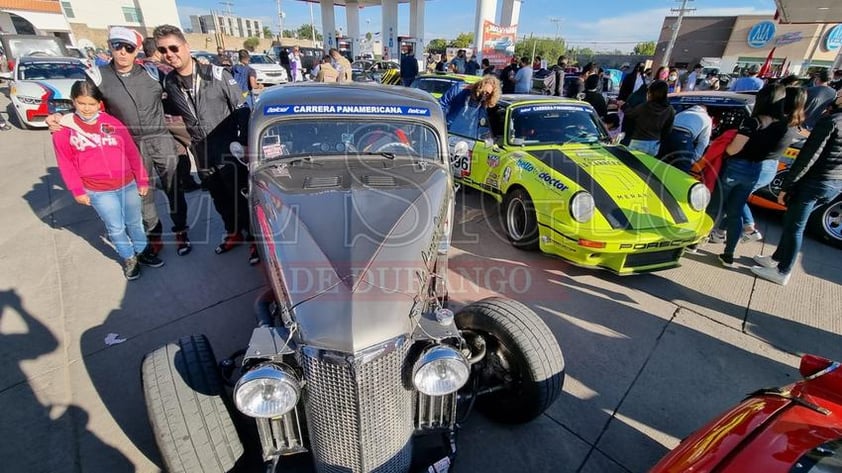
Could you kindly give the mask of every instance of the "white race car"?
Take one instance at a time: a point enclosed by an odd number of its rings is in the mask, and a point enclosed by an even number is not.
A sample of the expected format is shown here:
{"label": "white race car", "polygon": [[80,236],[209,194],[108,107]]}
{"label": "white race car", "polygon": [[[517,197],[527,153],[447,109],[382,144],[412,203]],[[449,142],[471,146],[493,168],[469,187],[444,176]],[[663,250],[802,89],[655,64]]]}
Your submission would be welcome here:
{"label": "white race car", "polygon": [[272,85],[288,83],[288,76],[285,68],[266,55],[262,54],[251,54],[249,64],[256,72],[256,79],[258,83],[266,85]]}
{"label": "white race car", "polygon": [[0,76],[10,80],[10,98],[19,122],[24,128],[46,128],[45,118],[53,112],[65,112],[72,109],[70,94],[71,87],[76,81],[85,80],[91,75],[99,75],[98,68],[88,69],[80,59],[67,57],[27,56],[19,58],[12,73],[2,73]]}

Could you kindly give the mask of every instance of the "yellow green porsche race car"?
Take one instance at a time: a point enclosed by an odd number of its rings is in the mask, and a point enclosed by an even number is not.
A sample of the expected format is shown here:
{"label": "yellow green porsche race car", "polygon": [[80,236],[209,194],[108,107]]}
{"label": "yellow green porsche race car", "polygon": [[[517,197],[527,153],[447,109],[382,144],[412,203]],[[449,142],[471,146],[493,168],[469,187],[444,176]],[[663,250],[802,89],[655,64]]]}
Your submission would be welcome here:
{"label": "yellow green porsche race car", "polygon": [[466,85],[478,82],[481,78],[480,76],[472,75],[449,73],[438,73],[434,74],[424,74],[417,76],[410,86],[413,88],[417,88],[425,91],[431,94],[434,98],[438,99],[454,85],[457,84]]}
{"label": "yellow green porsche race car", "polygon": [[531,95],[504,95],[495,108],[465,107],[448,123],[450,158],[455,181],[489,194],[500,202],[503,227],[510,242],[520,249],[538,249],[581,266],[604,268],[622,274],[653,271],[677,266],[684,249],[706,237],[714,223],[704,211],[711,197],[706,187],[687,174],[650,156],[614,144],[593,109],[585,102]]}

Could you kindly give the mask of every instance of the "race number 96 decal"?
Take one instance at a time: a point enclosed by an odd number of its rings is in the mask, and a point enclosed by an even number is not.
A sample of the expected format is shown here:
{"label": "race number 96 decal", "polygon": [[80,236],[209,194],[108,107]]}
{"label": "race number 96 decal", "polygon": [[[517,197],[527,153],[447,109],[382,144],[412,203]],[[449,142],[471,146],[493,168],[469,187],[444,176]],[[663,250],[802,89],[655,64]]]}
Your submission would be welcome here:
{"label": "race number 96 decal", "polygon": [[469,176],[471,175],[472,157],[472,152],[471,147],[463,138],[455,137],[449,137],[448,141],[450,158],[454,176],[458,178]]}

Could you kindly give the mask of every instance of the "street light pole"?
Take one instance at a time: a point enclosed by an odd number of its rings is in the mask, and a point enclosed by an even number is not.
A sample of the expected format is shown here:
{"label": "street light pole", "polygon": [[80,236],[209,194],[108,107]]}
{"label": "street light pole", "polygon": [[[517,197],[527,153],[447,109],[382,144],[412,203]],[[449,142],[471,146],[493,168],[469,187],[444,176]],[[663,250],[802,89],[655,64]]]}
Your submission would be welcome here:
{"label": "street light pole", "polygon": [[559,38],[559,32],[560,24],[563,20],[560,18],[554,17],[550,17],[549,20],[550,22],[555,23],[556,27],[556,32],[555,39],[558,40]]}
{"label": "street light pole", "polygon": [[681,2],[681,7],[678,9],[671,9],[671,11],[679,13],[676,21],[672,27],[673,31],[669,42],[667,46],[666,51],[662,60],[662,66],[667,66],[668,68],[671,54],[678,36],[679,30],[681,26],[685,12],[695,11],[695,8],[686,9],[687,2],[692,0],[677,0]]}
{"label": "street light pole", "polygon": [[284,17],[283,13],[281,9],[281,0],[277,0],[277,7],[279,23],[279,37],[281,42],[284,34],[283,25],[283,21]]}

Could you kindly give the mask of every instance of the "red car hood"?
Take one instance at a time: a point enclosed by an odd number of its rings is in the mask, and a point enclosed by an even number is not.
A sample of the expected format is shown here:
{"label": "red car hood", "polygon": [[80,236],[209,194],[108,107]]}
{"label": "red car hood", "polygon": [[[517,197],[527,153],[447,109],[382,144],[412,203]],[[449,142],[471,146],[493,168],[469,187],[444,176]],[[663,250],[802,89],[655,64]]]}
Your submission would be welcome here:
{"label": "red car hood", "polygon": [[718,417],[690,436],[666,456],[652,469],[650,473],[682,472],[789,473],[796,462],[817,447],[831,441],[842,439],[842,396],[840,388],[842,373],[838,370],[825,376],[799,382],[783,388],[757,393]]}

